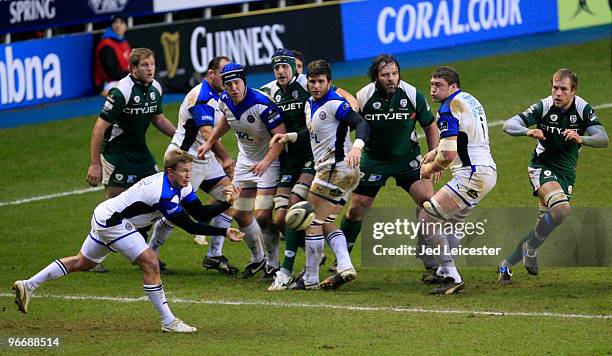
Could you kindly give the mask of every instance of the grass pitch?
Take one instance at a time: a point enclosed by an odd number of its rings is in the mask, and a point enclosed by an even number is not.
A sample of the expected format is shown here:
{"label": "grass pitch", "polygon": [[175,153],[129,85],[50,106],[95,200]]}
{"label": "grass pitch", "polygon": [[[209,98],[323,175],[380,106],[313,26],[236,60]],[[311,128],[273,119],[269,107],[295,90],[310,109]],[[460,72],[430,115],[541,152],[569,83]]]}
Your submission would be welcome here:
{"label": "grass pitch", "polygon": [[[0,206],[3,236],[0,256],[0,336],[61,336],[64,344],[54,352],[70,353],[237,354],[289,353],[293,354],[344,353],[363,354],[433,353],[604,354],[612,352],[612,319],[597,316],[611,314],[612,274],[609,268],[543,268],[539,277],[528,276],[520,265],[515,270],[514,285],[503,287],[496,284],[495,266],[461,269],[467,286],[463,294],[441,297],[427,295],[430,287],[420,284],[418,269],[360,268],[357,280],[336,292],[266,292],[267,285],[203,271],[200,262],[207,249],[193,244],[188,234],[176,230],[160,254],[176,274],[163,277],[166,293],[174,313],[199,329],[196,335],[162,335],[155,311],[143,295],[140,271],[116,254],[107,258],[108,274],[79,273],[42,285],[31,304],[28,316],[17,312],[10,289],[12,281],[29,277],[56,258],[76,253],[89,229],[90,212],[103,198],[102,191],[18,205]],[[550,77],[555,70],[565,66],[577,72],[580,78],[578,93],[595,107],[612,102],[609,40],[540,51],[451,63],[461,74],[462,87],[480,100],[491,123],[510,117],[550,93]],[[85,188],[85,177],[89,161],[89,139],[95,116],[36,125],[0,130],[1,202]],[[491,147],[499,172],[497,186],[479,207],[534,207],[534,221],[537,201],[532,197],[526,171],[534,140],[506,136],[499,125],[490,129]],[[572,205],[578,207],[612,207],[609,191],[612,156],[610,149],[585,148],[581,153]],[[375,206],[410,209],[415,205],[403,191],[390,182],[375,201]],[[431,67],[402,71],[403,78],[427,94]],[[160,162],[169,140],[154,129],[149,131],[149,145]],[[224,253],[239,266],[248,261],[244,245],[225,242]],[[336,82],[353,93],[367,82],[364,76]],[[597,110],[601,121],[609,128],[610,107]],[[166,115],[176,123],[178,105],[165,105]],[[229,134],[223,142],[235,153],[234,141]],[[359,265],[360,250],[354,249],[354,261]],[[302,252],[295,266],[303,266]],[[516,231],[516,241],[526,232]],[[45,352],[33,348],[26,352]]]}

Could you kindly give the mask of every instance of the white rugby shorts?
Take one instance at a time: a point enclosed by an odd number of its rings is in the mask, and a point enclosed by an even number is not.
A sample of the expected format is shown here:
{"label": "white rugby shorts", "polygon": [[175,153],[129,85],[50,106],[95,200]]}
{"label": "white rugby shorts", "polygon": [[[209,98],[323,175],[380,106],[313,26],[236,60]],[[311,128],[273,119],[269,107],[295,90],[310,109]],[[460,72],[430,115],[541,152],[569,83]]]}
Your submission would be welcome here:
{"label": "white rugby shorts", "polygon": [[91,229],[82,246],[80,251],[86,258],[97,263],[101,263],[111,252],[118,252],[132,262],[149,247],[142,236],[134,225],[124,219],[120,224],[112,227],[106,227],[100,222],[96,222],[95,216],[92,216],[91,225]]}

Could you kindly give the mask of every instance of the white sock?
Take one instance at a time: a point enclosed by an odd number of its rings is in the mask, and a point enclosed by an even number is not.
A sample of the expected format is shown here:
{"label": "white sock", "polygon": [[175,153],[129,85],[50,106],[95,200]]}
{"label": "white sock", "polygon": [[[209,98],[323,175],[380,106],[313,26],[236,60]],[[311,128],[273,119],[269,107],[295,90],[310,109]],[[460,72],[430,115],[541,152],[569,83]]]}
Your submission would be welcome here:
{"label": "white sock", "polygon": [[[453,249],[454,249],[458,248],[461,242],[461,239],[457,238],[454,234],[446,234],[445,237],[447,241],[449,251]],[[456,255],[452,255],[453,259],[456,259],[457,256]]]}
{"label": "white sock", "polygon": [[337,271],[340,272],[348,269],[353,268],[347,248],[347,244],[345,236],[341,230],[336,230],[329,234],[326,238],[329,244],[335,255],[338,262]]}
{"label": "white sock", "polygon": [[[225,240],[225,236],[212,236],[210,242],[209,246],[209,250],[206,256],[212,257],[221,256],[223,244]],[[211,225],[217,227],[226,229],[230,227],[232,222],[232,218],[228,215],[224,213],[222,213],[212,219]]]}
{"label": "white sock", "polygon": [[266,264],[268,268],[279,268],[280,264],[279,255],[279,251],[280,237],[278,231],[272,226],[267,229],[262,231],[263,242],[266,253]]}
{"label": "white sock", "polygon": [[54,261],[47,266],[25,282],[27,288],[32,290],[38,288],[39,285],[47,281],[59,278],[59,277],[66,276],[69,272],[63,263],[59,259]]}
{"label": "white sock", "polygon": [[310,285],[319,283],[319,264],[322,254],[324,250],[324,244],[325,244],[323,235],[306,235],[305,240],[305,245],[306,259],[304,279],[305,284]]}
{"label": "white sock", "polygon": [[446,277],[450,277],[454,278],[456,284],[457,283],[461,283],[462,279],[457,269],[454,265],[454,262],[450,261],[451,262],[445,262],[442,266],[438,268],[436,272],[439,276]]}
{"label": "white sock", "polygon": [[165,242],[174,228],[174,227],[170,222],[163,218],[158,220],[154,226],[152,234],[149,243],[150,248],[154,251],[157,256],[160,248]]}
{"label": "white sock", "polygon": [[444,236],[439,236],[440,245],[441,251],[441,255],[437,256],[440,262],[440,266],[437,271],[437,274],[446,277],[453,277],[456,283],[462,282],[462,278],[459,274],[454,262],[455,258],[449,252],[450,248],[448,239]]}
{"label": "white sock", "polygon": [[261,237],[261,232],[260,228],[255,219],[253,219],[251,224],[246,227],[240,228],[245,234],[245,241],[251,253],[251,262],[261,262],[264,257],[264,251],[262,246]]}
{"label": "white sock", "polygon": [[175,318],[170,309],[166,300],[163,288],[163,285],[160,281],[160,284],[154,285],[144,285],[144,289],[145,293],[149,298],[158,312],[161,318],[164,325],[168,325],[173,322]]}

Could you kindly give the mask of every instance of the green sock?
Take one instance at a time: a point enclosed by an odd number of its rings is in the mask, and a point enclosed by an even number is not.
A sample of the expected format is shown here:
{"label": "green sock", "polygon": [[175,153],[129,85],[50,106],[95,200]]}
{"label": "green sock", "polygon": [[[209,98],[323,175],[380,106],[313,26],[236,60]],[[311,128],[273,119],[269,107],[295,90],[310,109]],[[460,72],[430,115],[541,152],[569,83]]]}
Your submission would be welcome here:
{"label": "green sock", "polygon": [[352,221],[343,216],[340,228],[344,234],[346,238],[347,246],[349,254],[352,250],[359,234],[362,226],[362,221]]}
{"label": "green sock", "polygon": [[520,241],[516,247],[513,252],[506,260],[509,263],[513,266],[521,260],[523,256],[522,251],[522,246],[524,242],[529,240],[533,238],[535,239],[535,232],[532,230]]}
{"label": "green sock", "polygon": [[296,256],[296,253],[299,247],[300,241],[304,241],[305,237],[305,230],[297,231],[287,228],[285,230],[285,249],[284,258],[283,262],[282,267],[291,272],[293,271],[294,264]]}

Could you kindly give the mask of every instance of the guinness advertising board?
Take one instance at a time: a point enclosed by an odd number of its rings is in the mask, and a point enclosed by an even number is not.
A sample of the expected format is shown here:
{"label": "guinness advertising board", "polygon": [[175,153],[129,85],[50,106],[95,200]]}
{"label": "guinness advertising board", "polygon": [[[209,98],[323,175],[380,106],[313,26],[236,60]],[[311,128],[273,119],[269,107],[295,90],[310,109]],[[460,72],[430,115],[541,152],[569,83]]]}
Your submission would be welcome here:
{"label": "guinness advertising board", "polygon": [[190,88],[190,80],[202,73],[206,73],[208,62],[215,56],[224,55],[245,66],[249,73],[271,71],[270,58],[276,48],[296,49],[304,53],[306,63],[315,59],[325,59],[331,61],[339,61],[344,59],[339,5],[322,5],[309,8],[291,11],[280,11],[244,16],[229,16],[217,19],[188,21],[130,30],[126,36],[133,47],[148,47],[156,53],[157,77],[167,91],[184,92]]}

